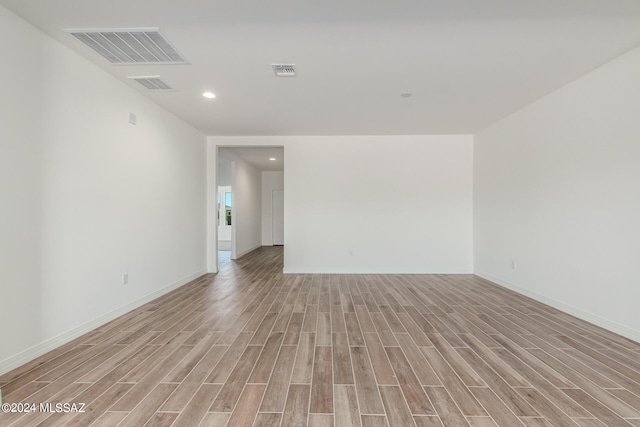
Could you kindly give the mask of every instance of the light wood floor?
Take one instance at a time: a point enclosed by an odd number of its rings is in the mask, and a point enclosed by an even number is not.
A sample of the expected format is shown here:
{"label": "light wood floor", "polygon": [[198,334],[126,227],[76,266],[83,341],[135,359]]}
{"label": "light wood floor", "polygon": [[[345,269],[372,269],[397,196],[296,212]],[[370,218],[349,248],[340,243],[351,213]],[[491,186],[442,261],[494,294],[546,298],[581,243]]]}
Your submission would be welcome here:
{"label": "light wood floor", "polygon": [[412,426],[640,426],[640,345],[470,275],[282,275],[282,248],[262,248],[233,263],[223,259],[219,275],[207,275],[84,336],[0,378],[5,402],[87,403],[86,414],[0,414],[1,426],[69,425],[186,426]]}

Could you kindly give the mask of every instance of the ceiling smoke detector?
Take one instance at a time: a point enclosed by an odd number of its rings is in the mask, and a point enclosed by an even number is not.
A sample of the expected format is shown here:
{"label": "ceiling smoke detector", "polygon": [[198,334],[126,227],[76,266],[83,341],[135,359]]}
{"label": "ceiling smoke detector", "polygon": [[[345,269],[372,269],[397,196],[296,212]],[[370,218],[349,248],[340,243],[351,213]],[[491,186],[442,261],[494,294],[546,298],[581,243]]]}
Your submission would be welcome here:
{"label": "ceiling smoke detector", "polygon": [[278,77],[295,77],[296,75],[295,68],[295,64],[271,64],[275,74]]}

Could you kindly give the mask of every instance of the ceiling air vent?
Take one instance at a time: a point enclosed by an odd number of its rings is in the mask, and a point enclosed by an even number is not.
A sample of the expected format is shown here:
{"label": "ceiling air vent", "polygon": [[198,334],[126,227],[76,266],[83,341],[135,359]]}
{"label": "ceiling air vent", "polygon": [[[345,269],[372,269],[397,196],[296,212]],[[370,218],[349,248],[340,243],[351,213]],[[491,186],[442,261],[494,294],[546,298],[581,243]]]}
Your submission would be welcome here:
{"label": "ceiling air vent", "polygon": [[79,40],[113,64],[129,65],[150,64],[186,64],[187,62],[181,54],[160,34],[157,28],[149,29],[70,29],[66,31]]}
{"label": "ceiling air vent", "polygon": [[174,90],[162,80],[161,81],[160,76],[137,76],[128,78],[137,82],[146,88],[150,91],[169,91]]}
{"label": "ceiling air vent", "polygon": [[295,68],[295,64],[272,64],[273,69],[277,77],[295,77],[296,75]]}

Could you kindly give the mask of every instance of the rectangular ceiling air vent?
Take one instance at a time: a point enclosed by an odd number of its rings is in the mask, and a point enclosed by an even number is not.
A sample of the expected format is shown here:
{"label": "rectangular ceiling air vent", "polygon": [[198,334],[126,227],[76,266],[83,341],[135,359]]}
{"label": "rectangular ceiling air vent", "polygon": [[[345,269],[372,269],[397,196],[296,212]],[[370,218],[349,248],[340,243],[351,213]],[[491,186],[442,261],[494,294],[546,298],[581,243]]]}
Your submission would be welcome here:
{"label": "rectangular ceiling air vent", "polygon": [[146,88],[150,91],[169,91],[173,90],[171,87],[162,80],[161,80],[160,76],[133,76],[128,78],[137,82]]}
{"label": "rectangular ceiling air vent", "polygon": [[72,29],[64,30],[96,52],[112,64],[119,65],[164,64],[187,64],[186,60],[159,32],[157,28],[148,28],[146,29]]}
{"label": "rectangular ceiling air vent", "polygon": [[296,75],[295,68],[295,64],[272,64],[273,69],[277,77],[295,77]]}

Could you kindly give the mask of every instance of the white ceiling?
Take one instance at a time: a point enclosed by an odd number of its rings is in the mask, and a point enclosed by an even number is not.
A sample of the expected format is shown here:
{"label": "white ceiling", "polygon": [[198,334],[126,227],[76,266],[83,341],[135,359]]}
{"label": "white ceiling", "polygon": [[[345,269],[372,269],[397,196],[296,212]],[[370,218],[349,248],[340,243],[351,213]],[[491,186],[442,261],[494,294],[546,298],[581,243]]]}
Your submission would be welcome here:
{"label": "white ceiling", "polygon": [[[83,0],[0,0],[2,4],[208,135],[455,134],[475,132],[640,44],[640,0],[272,0],[223,1],[219,0],[112,0],[99,2]],[[76,28],[128,28],[132,27],[157,27],[187,59],[191,65],[112,66],[61,29]],[[149,94],[126,76],[158,74],[177,91]],[[295,63],[299,74],[294,78],[275,78],[270,64],[276,62]],[[206,101],[200,94],[211,89],[218,98]],[[413,97],[399,97],[408,91]]]}
{"label": "white ceiling", "polygon": [[[219,152],[220,156],[219,158],[228,159],[232,159],[234,155],[243,159],[261,171],[284,171],[284,147],[236,147],[232,148],[226,147],[222,147]],[[275,157],[275,161],[268,160]]]}

